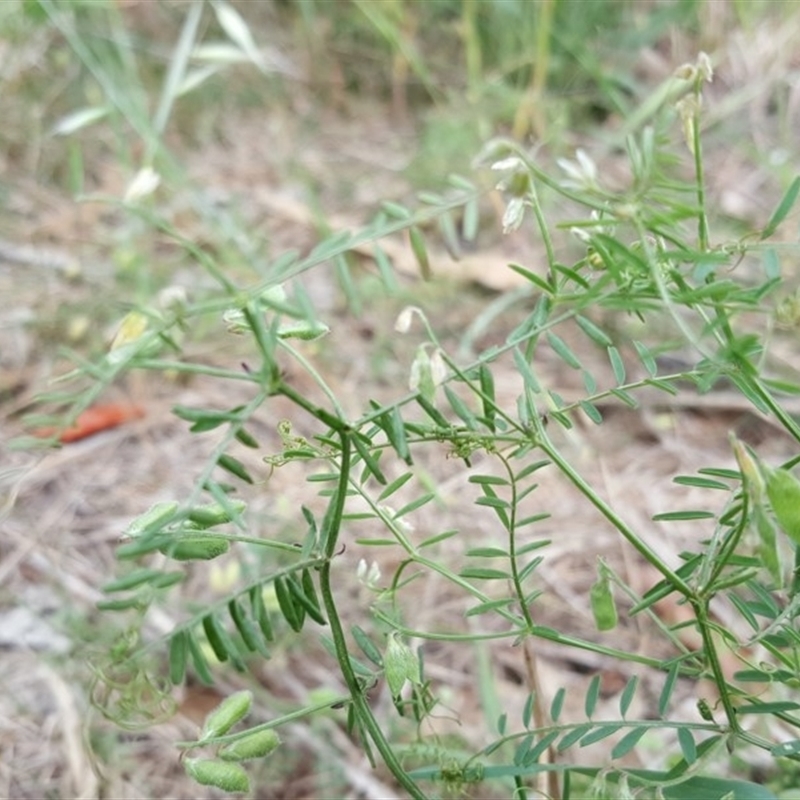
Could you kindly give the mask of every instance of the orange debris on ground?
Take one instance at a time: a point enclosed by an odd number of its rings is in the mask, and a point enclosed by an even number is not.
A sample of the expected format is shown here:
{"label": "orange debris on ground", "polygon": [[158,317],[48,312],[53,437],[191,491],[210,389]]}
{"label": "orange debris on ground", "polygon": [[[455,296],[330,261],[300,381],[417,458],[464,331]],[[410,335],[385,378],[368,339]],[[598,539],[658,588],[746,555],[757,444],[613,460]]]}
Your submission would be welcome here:
{"label": "orange debris on ground", "polygon": [[55,427],[44,428],[36,431],[35,435],[42,438],[57,436],[58,441],[65,444],[81,440],[100,432],[113,428],[144,416],[144,409],[139,406],[114,403],[95,405],[79,414],[72,426],[63,430]]}

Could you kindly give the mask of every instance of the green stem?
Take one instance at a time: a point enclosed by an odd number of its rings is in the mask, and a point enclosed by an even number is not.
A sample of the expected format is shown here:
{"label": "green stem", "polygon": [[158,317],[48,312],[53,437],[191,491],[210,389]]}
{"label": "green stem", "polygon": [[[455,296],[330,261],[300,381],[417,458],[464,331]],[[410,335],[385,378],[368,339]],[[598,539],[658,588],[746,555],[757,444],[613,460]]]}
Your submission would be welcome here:
{"label": "green stem", "polygon": [[650,564],[654,566],[675,589],[689,599],[695,598],[695,593],[691,587],[662,560],[660,556],[647,545],[595,492],[561,455],[547,436],[542,422],[537,418],[536,443],[540,448],[572,483]]}
{"label": "green stem", "polygon": [[[696,190],[698,206],[698,243],[700,252],[707,252],[709,245],[709,232],[708,219],[706,211],[704,179],[704,170],[702,156],[700,128],[700,116],[699,111],[693,115],[692,123],[693,143],[693,150],[696,178]],[[695,91],[698,110],[702,99],[702,97],[699,84]]]}
{"label": "green stem", "polygon": [[385,764],[402,787],[416,800],[427,800],[425,796],[404,769],[385,737],[367,701],[352,667],[343,628],[331,583],[331,569],[338,543],[350,475],[351,453],[351,432],[339,429],[342,451],[337,490],[332,500],[333,506],[330,528],[325,543],[325,561],[320,570],[320,592],[328,618],[335,650],[341,672],[353,702],[354,709],[361,723],[371,737]]}
{"label": "green stem", "polygon": [[731,731],[739,733],[740,729],[736,715],[736,711],[732,701],[716,647],[711,634],[712,628],[709,620],[708,599],[700,600],[689,598],[691,603],[703,641],[704,651],[713,675],[713,679],[718,691]]}

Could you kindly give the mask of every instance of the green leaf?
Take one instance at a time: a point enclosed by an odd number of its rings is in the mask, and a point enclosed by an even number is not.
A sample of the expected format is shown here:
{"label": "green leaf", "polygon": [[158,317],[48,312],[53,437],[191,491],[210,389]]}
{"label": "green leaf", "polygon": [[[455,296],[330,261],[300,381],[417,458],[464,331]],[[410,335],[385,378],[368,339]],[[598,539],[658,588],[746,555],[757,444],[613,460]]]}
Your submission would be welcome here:
{"label": "green leaf", "polygon": [[327,621],[323,613],[316,595],[316,590],[310,573],[307,569],[302,572],[301,582],[292,574],[287,575],[285,579],[290,592],[293,596],[303,608],[310,618],[321,625],[327,625]]}
{"label": "green leaf", "polygon": [[201,682],[206,685],[213,685],[214,682],[206,659],[201,648],[192,634],[187,632],[189,651],[191,656],[194,669]]}
{"label": "green leaf", "polygon": [[366,632],[359,625],[352,625],[351,630],[354,640],[367,658],[378,667],[383,667],[383,657],[379,649],[372,641]]}
{"label": "green leaf", "polygon": [[428,416],[438,427],[448,429],[452,427],[450,422],[440,413],[436,407],[421,394],[418,393],[415,397],[416,402],[420,405]]}
{"label": "green leaf", "polygon": [[432,493],[427,493],[418,497],[414,500],[405,505],[395,512],[393,519],[396,520],[416,510],[430,502],[436,496]]}
{"label": "green leaf", "polygon": [[729,490],[729,485],[720,481],[715,480],[698,476],[678,476],[673,479],[674,483],[680,485],[711,489]]}
{"label": "green leaf", "polygon": [[534,375],[529,364],[517,346],[513,350],[513,357],[515,365],[527,388],[535,394],[541,393],[541,387]]}
{"label": "green leaf", "polygon": [[579,404],[581,408],[591,421],[597,424],[601,424],[603,420],[601,412],[593,404],[586,400],[580,400]]}
{"label": "green leaf", "polygon": [[550,713],[550,718],[554,723],[558,722],[562,710],[566,695],[566,691],[563,687],[558,689],[551,704]]}
{"label": "green leaf", "polygon": [[535,692],[530,692],[527,697],[523,707],[522,718],[523,725],[526,729],[530,728],[531,719],[532,719],[535,696]]}
{"label": "green leaf", "polygon": [[593,715],[596,708],[599,697],[601,685],[601,678],[599,674],[593,676],[590,682],[585,700],[585,711],[587,718],[591,718]]}
{"label": "green leaf", "polygon": [[676,685],[680,667],[677,662],[671,666],[667,676],[659,698],[658,709],[659,717],[665,717],[672,695]]}
{"label": "green leaf", "polygon": [[745,781],[697,776],[693,776],[686,780],[673,786],[667,786],[662,789],[664,800],[723,800],[777,800],[776,796],[768,787]]}
{"label": "green leaf", "polygon": [[176,686],[182,683],[185,675],[189,649],[189,635],[185,630],[180,630],[173,635],[170,641],[169,656],[169,673],[171,683]]}
{"label": "green leaf", "polygon": [[235,436],[236,439],[245,446],[254,449],[258,449],[260,446],[257,440],[248,432],[243,428],[241,428],[236,431]]}
{"label": "green leaf", "polygon": [[531,283],[547,295],[553,295],[553,287],[545,280],[532,271],[514,263],[509,263],[508,267]]}
{"label": "green leaf", "polygon": [[617,384],[620,385],[624,384],[626,379],[626,371],[624,363],[618,349],[612,345],[607,346],[607,352]]}
{"label": "green leaf", "polygon": [[485,364],[481,364],[479,368],[479,377],[481,392],[481,399],[483,410],[483,415],[489,429],[493,432],[495,431],[495,419],[496,413],[494,380],[492,372]]}
{"label": "green leaf", "polygon": [[364,443],[359,435],[356,435],[351,438],[355,448],[362,459],[368,472],[373,475],[380,485],[387,485],[387,480],[380,468],[377,459],[373,457],[368,448]]}
{"label": "green leaf", "polygon": [[456,414],[465,424],[470,430],[474,430],[478,428],[478,422],[475,416],[467,406],[449,387],[445,385],[444,390],[445,395],[451,407]]}
{"label": "green leaf", "polygon": [[686,521],[706,519],[713,519],[715,516],[713,512],[694,510],[686,510],[688,511],[668,512],[655,515],[651,518],[655,521]]}
{"label": "green leaf", "polygon": [[504,478],[496,476],[476,474],[477,475],[471,475],[468,479],[469,483],[485,485],[491,485],[508,486],[510,485],[508,480]]}
{"label": "green leaf", "polygon": [[425,539],[419,545],[420,549],[431,546],[454,536],[460,532],[456,529],[452,529],[435,535]]}
{"label": "green leaf", "polygon": [[771,754],[777,757],[797,755],[800,751],[800,739],[793,739],[775,745],[770,749]]}
{"label": "green leaf", "polygon": [[245,645],[250,652],[258,652],[267,659],[271,656],[253,622],[248,617],[246,613],[236,598],[232,598],[229,602],[228,607],[231,618]]}
{"label": "green leaf", "polygon": [[789,213],[794,205],[800,192],[800,175],[793,180],[761,234],[760,238],[762,241],[773,234]]}
{"label": "green leaf", "polygon": [[524,766],[527,767],[537,762],[539,758],[552,744],[555,740],[560,735],[560,731],[551,731],[539,740],[529,751],[524,762]]}
{"label": "green leaf", "polygon": [[234,457],[227,454],[223,454],[219,456],[217,463],[220,467],[248,484],[253,484],[254,482],[243,463]]}
{"label": "green leaf", "polygon": [[682,755],[688,766],[690,766],[694,763],[697,757],[697,752],[695,742],[691,731],[687,728],[680,727],[677,732],[678,740]]}
{"label": "green leaf", "polygon": [[262,586],[259,584],[251,588],[249,592],[252,614],[260,629],[266,641],[271,641],[275,638],[269,614],[264,603]]}
{"label": "green leaf", "polygon": [[628,680],[620,698],[620,713],[623,718],[625,718],[635,694],[639,679],[637,675],[633,675]]}
{"label": "green leaf", "polygon": [[594,342],[603,347],[610,348],[614,345],[609,336],[590,320],[582,315],[578,314],[575,318],[578,325]]}
{"label": "green leaf", "polygon": [[611,753],[611,758],[614,759],[622,758],[632,750],[647,731],[647,727],[639,727],[632,730],[628,733],[616,744]]}
{"label": "green leaf", "polygon": [[155,579],[165,574],[158,570],[147,568],[141,568],[135,570],[130,573],[104,585],[101,589],[104,593],[114,593],[129,590],[140,586],[146,583],[150,583]]}
{"label": "green leaf", "polygon": [[581,369],[582,366],[578,358],[563,339],[551,331],[548,331],[546,335],[547,340],[554,352],[569,366],[575,369]]}
{"label": "green leaf", "polygon": [[297,603],[283,576],[279,576],[274,579],[273,583],[276,597],[282,615],[293,631],[300,632],[302,629],[305,617],[305,609],[301,604]]}
{"label": "green leaf", "polygon": [[465,616],[468,617],[476,616],[503,608],[509,605],[513,600],[508,597],[480,603],[476,606],[472,607],[465,612]]}
{"label": "green leaf", "polygon": [[585,723],[578,726],[572,730],[566,733],[556,746],[556,750],[559,752],[564,752],[579,741],[585,734],[593,728],[592,723]]}
{"label": "green leaf", "polygon": [[623,723],[612,723],[610,724],[602,725],[587,734],[581,740],[580,747],[584,747],[600,741],[614,734],[623,727]]}
{"label": "green leaf", "polygon": [[790,711],[795,711],[800,709],[800,704],[792,701],[776,701],[772,702],[754,702],[749,705],[745,705],[737,707],[737,714],[741,715],[748,714],[772,714]]}
{"label": "green leaf", "polygon": [[424,236],[422,232],[416,225],[412,225],[408,230],[410,245],[415,258],[420,268],[420,274],[424,280],[429,281],[432,277],[432,273],[429,259],[425,244]]}
{"label": "green leaf", "polygon": [[405,426],[402,419],[399,409],[395,405],[388,413],[388,425],[386,431],[389,439],[397,454],[406,464],[410,465],[412,461],[407,439]]}
{"label": "green leaf", "polygon": [[494,558],[499,557],[504,558],[508,558],[509,554],[506,550],[498,547],[481,547],[477,548],[470,548],[465,554],[466,557],[475,557]]}
{"label": "green leaf", "polygon": [[214,614],[212,613],[204,617],[202,621],[202,625],[208,641],[217,659],[221,662],[238,659],[238,652],[221,624]]}
{"label": "green leaf", "polygon": [[413,473],[407,472],[390,483],[381,493],[378,498],[378,502],[382,502],[389,498],[413,477]]}
{"label": "green leaf", "polygon": [[651,378],[655,377],[658,371],[655,359],[649,349],[645,345],[638,341],[634,341],[633,344],[646,371]]}
{"label": "green leaf", "polygon": [[507,579],[510,577],[508,573],[504,571],[494,569],[474,567],[467,567],[459,572],[459,576],[466,579],[478,579],[482,580]]}

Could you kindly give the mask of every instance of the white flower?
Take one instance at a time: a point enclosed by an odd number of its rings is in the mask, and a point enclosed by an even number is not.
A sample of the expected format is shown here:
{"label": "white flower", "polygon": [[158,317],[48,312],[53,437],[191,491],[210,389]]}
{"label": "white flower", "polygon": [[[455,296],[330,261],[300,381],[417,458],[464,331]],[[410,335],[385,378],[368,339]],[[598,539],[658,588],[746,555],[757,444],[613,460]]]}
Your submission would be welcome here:
{"label": "white flower", "polygon": [[595,190],[599,189],[597,179],[598,176],[596,164],[586,152],[582,149],[578,148],[575,154],[576,157],[574,161],[566,159],[557,159],[557,163],[562,170],[567,173],[568,179],[563,185],[574,188]]}
{"label": "white flower", "polygon": [[160,184],[162,177],[150,167],[143,167],[136,175],[127,187],[124,197],[125,202],[132,203],[137,201],[153,193]]}

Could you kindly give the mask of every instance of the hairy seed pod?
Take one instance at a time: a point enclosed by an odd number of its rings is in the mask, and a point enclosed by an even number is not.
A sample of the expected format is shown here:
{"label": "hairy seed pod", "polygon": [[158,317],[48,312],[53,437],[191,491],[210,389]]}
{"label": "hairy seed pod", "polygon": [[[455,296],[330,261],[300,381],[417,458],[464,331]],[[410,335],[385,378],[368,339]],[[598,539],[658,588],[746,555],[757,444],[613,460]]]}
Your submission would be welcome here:
{"label": "hairy seed pod", "polygon": [[224,735],[229,729],[247,715],[251,707],[253,696],[249,689],[232,694],[221,702],[219,706],[206,716],[200,740],[204,741]]}
{"label": "hairy seed pod", "polygon": [[125,530],[125,535],[132,538],[138,537],[142,535],[146,532],[156,532],[173,519],[178,509],[178,503],[169,501],[171,502],[162,502],[154,504],[149,510],[132,521]]}
{"label": "hairy seed pod", "polygon": [[197,506],[191,509],[188,514],[188,519],[202,528],[206,528],[232,521],[232,513],[237,515],[243,513],[246,508],[246,503],[240,500],[229,500],[226,507],[219,503],[213,503]]}
{"label": "hairy seed pod", "polygon": [[213,786],[228,792],[249,792],[249,779],[244,770],[236,764],[204,759],[185,759],[183,763],[187,774],[193,779],[202,785]]}
{"label": "hairy seed pod", "polygon": [[220,748],[217,756],[226,761],[241,761],[264,757],[270,754],[280,745],[281,741],[277,733],[271,729],[254,732]]}
{"label": "hairy seed pod", "polygon": [[172,543],[162,545],[158,548],[162,553],[175,560],[183,561],[196,560],[211,560],[227,552],[230,545],[228,540],[213,536],[191,536]]}

